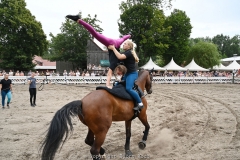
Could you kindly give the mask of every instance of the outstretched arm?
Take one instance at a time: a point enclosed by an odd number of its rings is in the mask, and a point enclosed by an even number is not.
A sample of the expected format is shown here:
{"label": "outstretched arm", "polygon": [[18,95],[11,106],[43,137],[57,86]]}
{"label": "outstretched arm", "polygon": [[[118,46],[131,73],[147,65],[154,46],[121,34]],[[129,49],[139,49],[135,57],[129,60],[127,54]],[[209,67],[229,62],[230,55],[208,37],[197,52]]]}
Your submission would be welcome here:
{"label": "outstretched arm", "polygon": [[118,52],[114,45],[110,45],[109,44],[108,49],[114,50],[113,51],[115,54],[117,58],[121,60],[126,59],[126,58],[125,54],[122,54]]}

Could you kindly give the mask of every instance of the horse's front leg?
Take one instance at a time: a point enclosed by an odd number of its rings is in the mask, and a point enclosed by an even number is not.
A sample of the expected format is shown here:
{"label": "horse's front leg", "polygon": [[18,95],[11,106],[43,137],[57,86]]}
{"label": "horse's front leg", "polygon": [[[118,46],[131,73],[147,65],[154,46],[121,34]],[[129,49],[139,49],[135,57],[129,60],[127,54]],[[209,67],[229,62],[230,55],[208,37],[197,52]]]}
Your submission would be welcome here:
{"label": "horse's front leg", "polygon": [[132,153],[130,149],[130,145],[131,131],[131,120],[127,121],[125,121],[126,135],[125,150],[125,157],[131,157],[132,155]]}
{"label": "horse's front leg", "polygon": [[139,119],[145,127],[145,130],[143,132],[144,134],[141,142],[138,143],[139,147],[139,148],[143,150],[146,146],[146,142],[148,135],[150,127],[150,125],[148,124],[146,112],[145,113],[141,113],[139,116]]}

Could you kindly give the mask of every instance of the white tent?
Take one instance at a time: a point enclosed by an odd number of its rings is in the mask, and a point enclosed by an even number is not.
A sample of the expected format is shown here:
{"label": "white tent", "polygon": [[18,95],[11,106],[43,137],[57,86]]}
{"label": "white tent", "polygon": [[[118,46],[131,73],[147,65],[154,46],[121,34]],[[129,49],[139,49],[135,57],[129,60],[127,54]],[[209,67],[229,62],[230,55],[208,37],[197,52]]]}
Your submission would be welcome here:
{"label": "white tent", "polygon": [[173,57],[170,62],[169,62],[166,66],[162,67],[168,70],[179,71],[184,71],[188,70],[178,65],[174,62]]}
{"label": "white tent", "polygon": [[194,59],[192,59],[192,61],[186,66],[184,68],[189,70],[190,71],[209,71],[209,70],[202,67],[201,67],[195,63]]}
{"label": "white tent", "polygon": [[240,61],[240,56],[234,56],[236,57],[232,57],[221,59],[222,62],[230,62],[236,60],[236,61]]}
{"label": "white tent", "polygon": [[221,59],[222,64],[226,66],[228,65],[235,60],[239,63],[240,63],[240,56],[236,56],[232,57]]}
{"label": "white tent", "polygon": [[160,70],[164,71],[165,69],[160,67],[153,62],[151,58],[151,56],[148,62],[143,66],[139,68],[142,68],[148,70],[153,70],[151,69],[156,70]]}
{"label": "white tent", "polygon": [[236,69],[234,70],[240,69],[240,65],[235,61],[237,60],[235,60],[225,68],[228,70],[233,70]]}
{"label": "white tent", "polygon": [[227,66],[225,66],[221,63],[218,65],[216,65],[211,68],[214,70],[229,70],[225,67]]}

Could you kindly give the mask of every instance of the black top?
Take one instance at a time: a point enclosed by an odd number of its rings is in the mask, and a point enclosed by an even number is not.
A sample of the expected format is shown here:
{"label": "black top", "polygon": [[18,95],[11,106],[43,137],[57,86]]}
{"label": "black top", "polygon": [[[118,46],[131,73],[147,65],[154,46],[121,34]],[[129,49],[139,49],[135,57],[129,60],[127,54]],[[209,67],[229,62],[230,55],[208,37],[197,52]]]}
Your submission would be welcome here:
{"label": "black top", "polygon": [[2,79],[0,82],[1,85],[2,83],[2,87],[1,90],[7,90],[5,91],[10,90],[10,86],[12,83],[12,82],[9,78],[8,80]]}
{"label": "black top", "polygon": [[122,60],[124,61],[124,65],[125,65],[127,69],[127,73],[130,73],[136,71],[135,60],[135,59],[131,51],[132,50],[128,50],[123,53],[124,55],[125,53],[126,59]]}
{"label": "black top", "polygon": [[[119,62],[119,60],[116,56],[113,50],[108,49],[109,55],[109,57],[110,67],[109,67],[113,72],[114,70],[115,69]],[[118,49],[117,49],[118,51],[120,50]]]}

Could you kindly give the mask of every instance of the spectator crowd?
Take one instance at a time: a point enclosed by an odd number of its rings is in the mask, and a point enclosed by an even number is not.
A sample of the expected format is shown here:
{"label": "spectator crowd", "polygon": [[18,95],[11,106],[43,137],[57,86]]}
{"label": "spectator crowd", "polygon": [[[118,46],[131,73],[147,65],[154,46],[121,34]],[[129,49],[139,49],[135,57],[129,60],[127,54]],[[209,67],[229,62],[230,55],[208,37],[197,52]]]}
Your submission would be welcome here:
{"label": "spectator crowd", "polygon": [[[170,71],[166,70],[164,71],[159,71],[153,72],[153,76],[170,77],[227,77],[232,76],[232,72],[230,71],[188,71],[190,70],[184,71]],[[238,71],[236,71],[235,76],[240,76],[240,70]]]}
{"label": "spectator crowd", "polygon": [[[232,76],[232,72],[230,71],[188,71],[190,70],[184,71],[170,71],[166,70],[164,71],[155,71],[153,72],[153,76],[168,77],[228,77]],[[73,71],[75,70],[70,70],[69,72],[66,70],[65,69],[61,75],[59,72],[55,72],[54,70],[50,71],[49,70],[43,71],[35,71],[35,76],[81,76],[106,76],[107,72],[109,68],[101,68],[101,66],[95,67],[94,63],[93,65],[89,64],[88,67],[88,69],[80,72],[79,70]],[[18,71],[14,72],[11,70],[8,72],[9,76],[31,76],[31,69],[29,72],[25,72],[17,70]],[[4,76],[7,72],[5,70],[1,70],[3,71],[0,71],[0,76]],[[236,71],[235,74],[236,77],[240,77],[240,69]]]}

